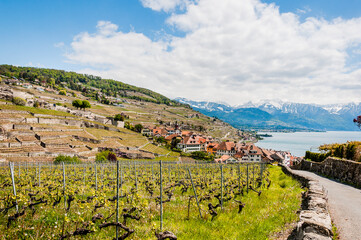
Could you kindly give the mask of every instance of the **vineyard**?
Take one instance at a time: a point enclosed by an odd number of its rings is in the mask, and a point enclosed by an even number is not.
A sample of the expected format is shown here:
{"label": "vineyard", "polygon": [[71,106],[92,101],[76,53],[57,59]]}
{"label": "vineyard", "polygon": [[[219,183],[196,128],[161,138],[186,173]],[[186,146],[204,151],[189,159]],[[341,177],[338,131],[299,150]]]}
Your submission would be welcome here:
{"label": "vineyard", "polygon": [[101,164],[56,165],[46,164],[12,164],[0,166],[0,239],[268,239],[272,234],[283,230],[285,225],[298,219],[296,212],[300,206],[302,190],[297,182],[284,174],[278,167],[265,165],[260,163],[224,165],[210,164],[179,164],[172,162],[118,161],[117,163]]}

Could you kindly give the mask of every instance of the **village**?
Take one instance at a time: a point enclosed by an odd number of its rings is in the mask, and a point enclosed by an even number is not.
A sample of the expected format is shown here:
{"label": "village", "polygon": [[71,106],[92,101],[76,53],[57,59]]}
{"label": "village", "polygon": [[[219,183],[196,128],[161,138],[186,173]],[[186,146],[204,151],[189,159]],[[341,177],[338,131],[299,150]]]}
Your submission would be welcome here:
{"label": "village", "polygon": [[[160,156],[178,156],[178,161],[192,157],[201,152],[208,161],[227,164],[242,162],[281,162],[290,165],[299,160],[288,152],[263,149],[256,146],[254,138],[245,132],[236,131],[236,137],[228,139],[229,132],[222,137],[216,137],[205,131],[203,125],[188,124],[184,119],[198,120],[202,114],[189,112],[183,115],[178,114],[169,121],[165,120],[161,111],[157,111],[157,122],[145,121],[141,118],[146,114],[132,111],[120,111],[121,121],[117,120],[112,116],[108,116],[93,110],[102,108],[104,104],[95,102],[90,98],[83,97],[80,92],[75,93],[68,88],[65,82],[61,83],[67,93],[62,96],[61,90],[53,88],[36,79],[31,83],[23,79],[11,78],[2,75],[0,90],[1,107],[0,114],[1,125],[0,156],[5,158],[1,161],[50,161],[58,155],[76,156],[84,160],[94,160],[97,153],[108,149],[121,157],[131,159],[153,159]],[[146,106],[144,102],[103,95],[97,88],[91,88],[100,96],[112,102],[112,108],[124,108],[131,105],[139,107]],[[57,113],[65,112],[57,116],[15,109],[11,101],[15,98],[25,99],[25,106],[33,107],[36,103],[38,109],[48,109]],[[71,107],[74,96],[89,100],[93,106],[92,111],[78,109]],[[138,124],[142,127],[137,134],[128,130]],[[208,125],[215,125],[224,123],[213,120]],[[127,119],[131,120],[125,124]]]}

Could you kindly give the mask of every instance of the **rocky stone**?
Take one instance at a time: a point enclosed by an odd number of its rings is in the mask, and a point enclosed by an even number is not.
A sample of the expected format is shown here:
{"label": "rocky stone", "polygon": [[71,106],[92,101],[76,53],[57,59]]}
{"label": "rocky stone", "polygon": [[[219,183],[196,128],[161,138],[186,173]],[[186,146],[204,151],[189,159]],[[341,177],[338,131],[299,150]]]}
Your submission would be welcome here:
{"label": "rocky stone", "polygon": [[308,192],[304,196],[304,201],[303,208],[300,212],[300,218],[295,229],[288,239],[301,240],[331,240],[333,235],[332,231],[332,227],[331,218],[328,211],[327,204],[327,197],[323,188],[318,182],[308,178],[301,176],[294,172],[288,167],[284,165],[281,165],[284,172],[294,177],[300,181],[304,185],[308,187]]}

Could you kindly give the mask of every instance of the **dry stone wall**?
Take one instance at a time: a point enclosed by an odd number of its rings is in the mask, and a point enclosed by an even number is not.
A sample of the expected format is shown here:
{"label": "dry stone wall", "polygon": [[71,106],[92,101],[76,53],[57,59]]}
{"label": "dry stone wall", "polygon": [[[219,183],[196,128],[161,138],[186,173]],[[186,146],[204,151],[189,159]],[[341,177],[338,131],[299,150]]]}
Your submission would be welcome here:
{"label": "dry stone wall", "polygon": [[356,162],[354,161],[329,157],[322,162],[321,163],[303,160],[297,165],[293,166],[292,169],[303,170],[309,171],[323,175],[330,178],[356,186],[360,188],[361,186],[361,163]]}
{"label": "dry stone wall", "polygon": [[331,240],[333,235],[331,218],[328,211],[327,202],[327,197],[325,192],[323,188],[318,181],[300,175],[291,170],[290,168],[284,165],[280,165],[285,173],[292,176],[301,182],[308,190],[303,196],[303,201],[302,208],[299,215],[299,220],[296,227],[288,238],[290,240]]}

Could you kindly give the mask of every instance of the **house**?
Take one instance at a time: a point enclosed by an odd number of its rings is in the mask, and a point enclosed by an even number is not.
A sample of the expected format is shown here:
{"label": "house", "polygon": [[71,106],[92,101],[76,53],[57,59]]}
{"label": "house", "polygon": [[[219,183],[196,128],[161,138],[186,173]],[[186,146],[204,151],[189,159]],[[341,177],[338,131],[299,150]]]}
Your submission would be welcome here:
{"label": "house", "polygon": [[217,155],[221,156],[223,155],[227,155],[231,156],[235,155],[237,151],[236,147],[236,143],[235,142],[231,142],[227,140],[226,142],[223,142],[218,145],[217,150]]}
{"label": "house", "polygon": [[239,160],[237,161],[244,161],[244,162],[248,161],[249,157],[248,159],[248,154],[246,154],[244,150],[242,150],[238,152],[233,156],[237,159]]}
{"label": "house", "polygon": [[219,158],[214,160],[216,163],[222,163],[227,164],[234,163],[238,163],[239,161],[235,158],[231,156],[227,155],[224,155]]}
{"label": "house", "polygon": [[260,149],[253,144],[251,144],[250,146],[249,144],[248,155],[248,160],[252,162],[260,162],[262,159],[262,153]]}
{"label": "house", "polygon": [[143,135],[147,136],[151,136],[152,134],[152,129],[148,128],[150,127],[146,127],[142,129],[141,132]]}
{"label": "house", "polygon": [[181,141],[182,140],[181,136],[180,136],[177,134],[171,134],[173,135],[169,135],[165,137],[166,142],[170,143],[174,140],[172,139],[179,139]]}
{"label": "house", "polygon": [[165,129],[161,128],[154,128],[152,131],[152,136],[159,137],[163,136],[164,138],[167,134],[167,131]]}
{"label": "house", "polygon": [[217,148],[219,144],[217,143],[210,143],[208,144],[207,145],[206,150],[208,153],[216,155],[217,153]]}
{"label": "house", "polygon": [[265,162],[269,163],[273,162],[273,158],[270,156],[272,155],[271,151],[270,151],[266,149],[261,149],[262,154],[261,158],[262,156],[262,161]]}
{"label": "house", "polygon": [[165,128],[165,129],[167,132],[167,136],[174,134],[175,134],[175,129],[173,128]]}
{"label": "house", "polygon": [[183,136],[181,140],[177,145],[177,147],[183,151],[186,152],[203,151],[204,149],[205,139],[202,137],[198,135],[191,135],[193,136],[184,137]]}

